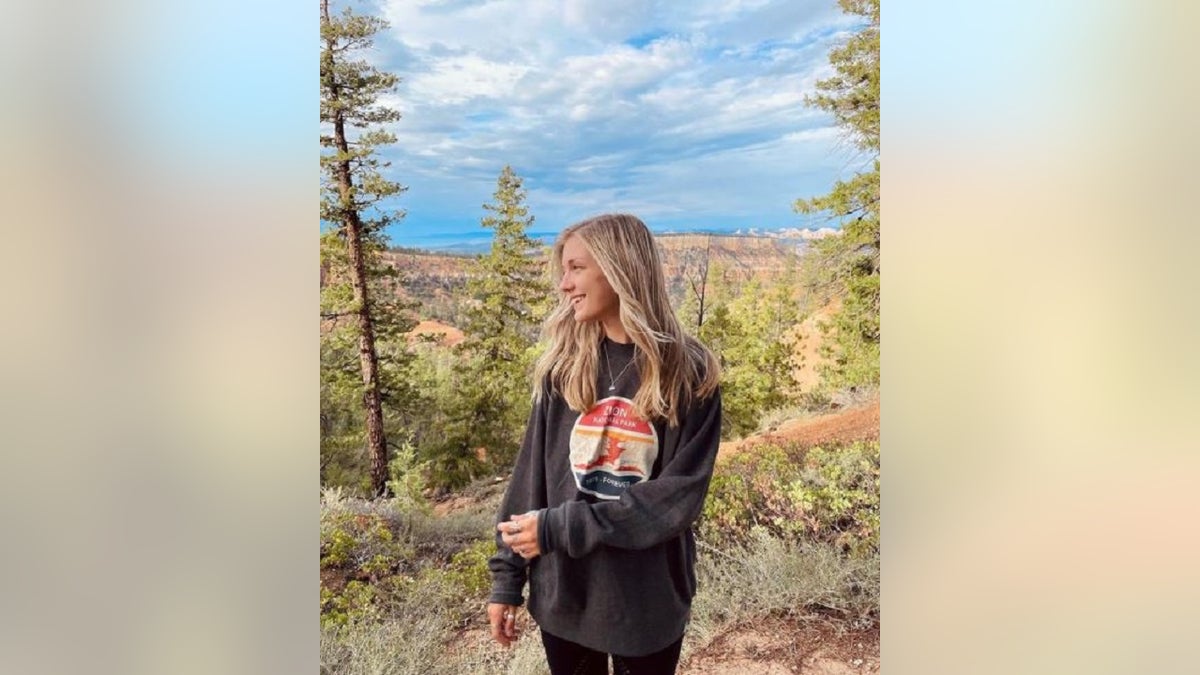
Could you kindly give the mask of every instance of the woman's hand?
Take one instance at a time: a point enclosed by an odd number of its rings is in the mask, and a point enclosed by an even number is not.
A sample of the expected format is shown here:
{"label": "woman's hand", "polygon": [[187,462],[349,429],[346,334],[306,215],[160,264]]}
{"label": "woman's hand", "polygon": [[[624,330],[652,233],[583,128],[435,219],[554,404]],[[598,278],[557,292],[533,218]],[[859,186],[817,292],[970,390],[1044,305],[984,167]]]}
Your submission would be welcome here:
{"label": "woman's hand", "polygon": [[525,514],[513,515],[510,520],[498,524],[497,528],[501,533],[502,541],[515,552],[527,560],[531,560],[541,554],[538,542],[538,511],[531,511]]}
{"label": "woman's hand", "polygon": [[503,646],[507,647],[518,638],[515,624],[517,607],[512,605],[496,603],[489,603],[487,609],[492,637]]}

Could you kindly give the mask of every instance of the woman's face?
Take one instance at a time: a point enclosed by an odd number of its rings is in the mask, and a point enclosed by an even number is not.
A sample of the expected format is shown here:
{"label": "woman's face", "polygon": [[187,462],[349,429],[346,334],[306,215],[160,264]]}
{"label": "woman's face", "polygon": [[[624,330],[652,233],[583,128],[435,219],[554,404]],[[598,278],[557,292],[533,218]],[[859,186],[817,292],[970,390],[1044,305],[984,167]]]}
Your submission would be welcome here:
{"label": "woman's face", "polygon": [[574,310],[574,318],[578,321],[619,322],[619,298],[579,237],[572,235],[567,238],[562,249],[562,261],[563,275],[558,288],[566,295]]}

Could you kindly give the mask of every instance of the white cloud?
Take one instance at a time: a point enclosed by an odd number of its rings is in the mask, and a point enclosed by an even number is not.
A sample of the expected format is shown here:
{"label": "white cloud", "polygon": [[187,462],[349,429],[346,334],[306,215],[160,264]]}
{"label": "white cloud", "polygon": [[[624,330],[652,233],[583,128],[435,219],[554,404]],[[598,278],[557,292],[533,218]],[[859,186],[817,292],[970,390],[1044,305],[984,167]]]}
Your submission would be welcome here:
{"label": "white cloud", "polygon": [[[388,156],[400,172],[422,177],[422,186],[435,194],[453,194],[453,188],[427,181],[451,181],[476,187],[492,180],[506,162],[526,177],[530,203],[552,215],[619,207],[649,214],[685,214],[696,209],[752,214],[766,202],[788,205],[795,197],[819,192],[850,164],[828,116],[805,106],[803,98],[828,71],[827,52],[836,35],[850,24],[833,2],[800,3],[789,0],[704,0],[689,3],[618,0],[597,3],[583,0],[390,0],[381,9],[393,27],[375,42],[398,66],[403,83],[389,102],[404,115],[392,129],[399,140]],[[423,198],[413,190],[403,198],[409,202]]]}
{"label": "white cloud", "polygon": [[450,105],[462,103],[476,97],[496,99],[503,99],[512,95],[516,82],[530,70],[529,66],[500,63],[486,60],[476,55],[467,54],[443,59],[433,62],[431,71],[414,75],[407,88],[411,95],[431,105]]}
{"label": "white cloud", "polygon": [[419,50],[471,51],[490,58],[500,56],[534,52],[545,45],[547,36],[551,36],[550,42],[559,42],[564,36],[552,33],[567,28],[562,18],[563,6],[554,0],[486,0],[482,2],[460,3],[401,0],[393,0],[384,4],[382,12],[391,24],[394,38],[408,47]]}
{"label": "white cloud", "polygon": [[640,27],[651,21],[653,16],[653,3],[642,0],[607,0],[603,3],[592,0],[567,0],[562,3],[564,25],[572,31],[602,41],[619,41],[638,31]]}

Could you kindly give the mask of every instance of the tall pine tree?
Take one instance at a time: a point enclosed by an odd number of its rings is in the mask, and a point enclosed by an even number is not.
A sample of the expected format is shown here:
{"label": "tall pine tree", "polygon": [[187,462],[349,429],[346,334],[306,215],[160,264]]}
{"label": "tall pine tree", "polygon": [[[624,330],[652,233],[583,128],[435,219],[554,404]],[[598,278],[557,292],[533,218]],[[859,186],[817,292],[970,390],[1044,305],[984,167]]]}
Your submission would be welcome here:
{"label": "tall pine tree", "polygon": [[789,361],[793,346],[790,334],[797,317],[796,304],[793,298],[794,274],[788,267],[768,284],[755,277],[736,284],[720,262],[712,262],[708,284],[709,310],[696,336],[717,354],[722,366],[722,385],[723,399],[722,438],[736,438],[755,431],[765,414],[786,404],[794,385]]}
{"label": "tall pine tree", "polygon": [[[395,297],[388,275],[393,273],[381,258],[386,246],[385,227],[403,215],[382,209],[381,202],[402,192],[404,187],[383,177],[379,170],[390,165],[377,157],[376,148],[396,139],[381,126],[399,120],[399,113],[378,103],[379,96],[394,90],[398,77],[379,71],[364,60],[354,60],[353,54],[372,47],[374,34],[387,25],[381,18],[354,15],[348,7],[339,15],[331,16],[327,0],[321,0],[320,100],[322,192],[320,218],[329,228],[322,237],[322,313],[324,337],[322,347],[322,430],[323,452],[356,435],[344,412],[337,410],[347,391],[353,391],[360,402],[363,422],[362,437],[369,457],[371,494],[387,495],[388,447],[385,429],[384,403],[386,398],[402,399],[402,393],[385,389],[387,362],[381,362],[379,344],[411,328],[413,323],[392,305]],[[359,379],[356,386],[346,378],[356,359]],[[404,350],[393,350],[393,366],[401,365],[406,357]],[[322,456],[322,468],[326,470],[331,458]]]}
{"label": "tall pine tree", "polygon": [[465,310],[464,341],[456,347],[459,359],[454,368],[454,388],[443,442],[431,445],[429,460],[442,484],[452,486],[468,481],[483,470],[509,467],[516,454],[524,422],[530,412],[529,379],[538,328],[551,297],[543,280],[543,246],[526,234],[534,220],[525,204],[521,178],[507,165],[499,176],[493,202],[482,207],[488,212],[480,224],[494,232],[490,252],[477,260],[466,289],[470,300]]}
{"label": "tall pine tree", "polygon": [[811,286],[834,286],[845,299],[841,309],[832,319],[825,355],[830,359],[822,374],[831,389],[879,383],[880,215],[879,151],[880,147],[879,51],[880,0],[838,0],[845,12],[865,17],[868,23],[843,45],[831,50],[829,58],[836,75],[817,83],[817,95],[806,97],[806,103],[831,113],[850,141],[872,161],[872,169],[835,184],[830,194],[796,202],[793,208],[801,214],[824,213],[841,223],[842,234],[817,241],[808,264],[816,269]]}

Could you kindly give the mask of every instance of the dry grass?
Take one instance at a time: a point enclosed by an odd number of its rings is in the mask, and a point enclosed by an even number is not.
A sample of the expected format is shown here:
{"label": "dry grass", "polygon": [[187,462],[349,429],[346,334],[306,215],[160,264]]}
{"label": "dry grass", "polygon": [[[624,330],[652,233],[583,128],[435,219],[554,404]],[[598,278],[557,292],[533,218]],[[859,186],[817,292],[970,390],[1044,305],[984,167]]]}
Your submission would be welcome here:
{"label": "dry grass", "polygon": [[801,619],[839,617],[858,625],[869,625],[877,620],[879,595],[879,556],[856,561],[840,554],[834,546],[822,543],[800,544],[773,537],[762,531],[755,531],[746,546],[722,550],[701,544],[697,567],[698,587],[684,650],[685,655],[699,649],[734,628],[772,616],[787,616]]}
{"label": "dry grass", "polygon": [[378,622],[360,621],[337,629],[325,628],[321,637],[321,673],[332,675],[458,675],[465,673],[506,673],[510,675],[549,675],[536,627],[526,633],[513,647],[506,649],[493,642],[488,634],[479,629],[465,634],[448,623],[438,620],[438,612],[416,611],[408,617],[394,617]]}

